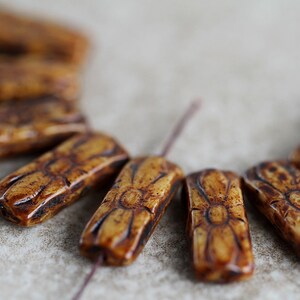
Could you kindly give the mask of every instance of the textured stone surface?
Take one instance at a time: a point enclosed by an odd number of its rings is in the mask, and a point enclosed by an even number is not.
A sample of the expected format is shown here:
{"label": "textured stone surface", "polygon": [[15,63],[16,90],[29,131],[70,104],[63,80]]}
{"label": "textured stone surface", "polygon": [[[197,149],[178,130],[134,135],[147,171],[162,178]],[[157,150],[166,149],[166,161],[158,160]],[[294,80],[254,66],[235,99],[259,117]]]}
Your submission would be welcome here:
{"label": "textured stone surface", "polygon": [[[157,152],[174,122],[193,96],[202,96],[204,100],[203,109],[188,126],[185,134],[176,145],[169,158],[183,167],[186,172],[193,172],[209,166],[241,172],[262,160],[284,157],[299,143],[300,120],[299,116],[300,94],[299,86],[300,52],[299,1],[256,0],[252,1],[207,1],[191,0],[131,1],[61,0],[59,5],[53,5],[53,1],[15,0],[0,0],[0,4],[12,4],[27,11],[67,21],[88,32],[95,43],[85,72],[82,105],[95,128],[112,133],[134,154]],[[146,299],[296,299],[299,294],[299,260],[289,248],[274,232],[270,225],[250,207],[247,206],[256,263],[255,277],[246,282],[228,285],[214,285],[198,283],[193,278],[187,244],[184,233],[185,222],[180,201],[174,201],[141,255],[132,266],[114,269],[107,267],[99,269],[82,299],[135,299],[141,295]],[[79,255],[78,241],[85,224],[98,206],[101,198],[99,193],[89,195],[44,224],[33,228],[19,228],[0,219],[0,287],[0,299],[69,299],[91,267],[90,262]],[[4,176],[31,159],[27,158],[0,162],[0,175]]]}

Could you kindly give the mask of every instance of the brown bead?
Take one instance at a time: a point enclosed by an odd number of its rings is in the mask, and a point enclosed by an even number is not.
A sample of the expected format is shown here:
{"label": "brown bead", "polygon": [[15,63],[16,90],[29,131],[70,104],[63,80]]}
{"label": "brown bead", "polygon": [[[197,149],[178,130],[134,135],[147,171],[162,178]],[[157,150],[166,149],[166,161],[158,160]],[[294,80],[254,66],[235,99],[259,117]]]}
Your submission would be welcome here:
{"label": "brown bead", "polygon": [[245,177],[245,184],[247,192],[247,197],[272,224],[279,233],[295,250],[298,255],[300,255],[300,170],[287,161],[275,161],[271,162],[263,162],[248,170]]}
{"label": "brown bead", "polygon": [[43,222],[56,214],[63,208],[71,204],[79,198],[85,190],[91,186],[99,185],[116,175],[128,159],[128,154],[113,138],[99,133],[87,133],[72,137],[62,144],[20,169],[4,178],[0,183],[0,213],[7,219],[22,226],[31,226]]}
{"label": "brown bead", "polygon": [[54,97],[48,97],[33,100],[14,102],[16,103],[7,102],[0,104],[0,157],[4,157],[22,153],[31,152],[42,149],[45,149],[55,145],[67,138],[76,133],[86,132],[88,127],[83,116],[76,107],[75,101],[63,101]]}
{"label": "brown bead", "polygon": [[78,97],[78,75],[76,69],[72,66],[67,64],[43,60],[23,59],[13,59],[15,60],[0,61],[0,104],[2,101],[17,100],[25,100],[39,97],[52,95],[61,97],[65,99],[74,99]]}
{"label": "brown bead", "polygon": [[197,278],[202,281],[219,282],[223,283],[242,280],[251,276],[254,269],[254,262],[248,222],[245,210],[241,186],[241,178],[233,172],[208,169],[186,176],[183,193],[188,209],[187,234],[191,243],[193,263]]}
{"label": "brown bead", "polygon": [[17,55],[34,54],[41,57],[52,58],[70,63],[79,64],[83,61],[86,55],[88,44],[87,38],[80,33],[64,26],[45,20],[32,18],[25,16],[2,10],[0,11],[0,52],[5,54],[19,56]]}
{"label": "brown bead", "polygon": [[116,180],[112,188],[108,193],[100,206],[87,225],[81,237],[80,244],[81,254],[95,260],[102,254],[105,264],[118,266],[127,265],[133,262],[142,250],[165,211],[172,198],[175,194],[183,177],[183,173],[179,167],[172,163],[168,162],[165,158],[157,156],[151,157],[144,157],[131,160],[123,169]]}
{"label": "brown bead", "polygon": [[299,168],[300,168],[300,146],[299,146],[291,153],[289,158],[291,162],[292,163]]}

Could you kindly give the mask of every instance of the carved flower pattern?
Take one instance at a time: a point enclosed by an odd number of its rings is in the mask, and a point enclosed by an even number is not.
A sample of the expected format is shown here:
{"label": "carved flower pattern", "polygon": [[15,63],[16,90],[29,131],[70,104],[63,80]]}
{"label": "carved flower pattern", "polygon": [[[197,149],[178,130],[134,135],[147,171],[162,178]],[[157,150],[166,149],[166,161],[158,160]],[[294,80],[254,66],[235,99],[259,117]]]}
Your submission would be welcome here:
{"label": "carved flower pattern", "polygon": [[90,221],[82,235],[81,244],[82,253],[88,256],[97,256],[102,250],[106,252],[106,262],[109,264],[128,264],[136,257],[143,247],[172,197],[176,191],[179,182],[182,178],[182,171],[175,165],[169,162],[162,157],[152,157],[138,158],[130,161],[124,168],[116,180],[113,186],[104,199],[103,202]]}
{"label": "carved flower pattern", "polygon": [[197,173],[192,174],[186,178],[186,185],[188,208],[188,222],[187,226],[188,234],[192,241],[192,248],[194,265],[196,273],[201,280],[214,281],[221,281],[219,282],[239,280],[252,274],[253,270],[253,256],[247,218],[246,216],[241,188],[241,180],[237,175],[231,172],[210,169]]}

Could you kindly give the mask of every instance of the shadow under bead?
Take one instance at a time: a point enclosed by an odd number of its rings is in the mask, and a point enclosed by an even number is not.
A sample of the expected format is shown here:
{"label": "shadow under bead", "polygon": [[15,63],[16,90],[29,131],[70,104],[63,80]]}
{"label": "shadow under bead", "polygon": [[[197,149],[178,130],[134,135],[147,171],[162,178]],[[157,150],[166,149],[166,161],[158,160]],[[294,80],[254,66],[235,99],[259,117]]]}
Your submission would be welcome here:
{"label": "shadow under bead", "polygon": [[248,200],[257,207],[260,212],[269,220],[277,231],[294,249],[300,257],[300,170],[288,161],[280,160],[282,161],[273,161],[261,163],[251,168],[247,171],[244,179]]}
{"label": "shadow under bead", "polygon": [[245,210],[241,186],[241,178],[233,172],[211,169],[207,169],[200,172],[194,173],[187,176],[184,183],[183,198],[187,205],[188,212],[187,227],[187,234],[191,245],[193,264],[197,278],[202,281],[217,282],[225,283],[247,279],[253,274],[254,268],[254,260],[247,216]]}
{"label": "shadow under bead", "polygon": [[114,139],[101,133],[90,133],[76,135],[32,162],[4,178],[0,183],[0,212],[4,218],[19,225],[26,226],[31,226],[43,222],[56,214],[62,209],[79,199],[82,194],[90,187],[95,185],[100,186],[113,178],[117,174],[128,159],[128,154]]}

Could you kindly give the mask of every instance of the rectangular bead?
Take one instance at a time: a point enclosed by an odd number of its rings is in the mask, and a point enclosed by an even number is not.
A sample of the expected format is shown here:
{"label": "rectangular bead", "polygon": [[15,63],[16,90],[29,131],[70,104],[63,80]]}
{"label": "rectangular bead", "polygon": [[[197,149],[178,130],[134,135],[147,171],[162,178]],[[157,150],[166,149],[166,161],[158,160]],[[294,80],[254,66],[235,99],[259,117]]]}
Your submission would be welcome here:
{"label": "rectangular bead", "polygon": [[87,38],[80,33],[64,26],[48,21],[41,19],[32,18],[15,13],[1,10],[0,15],[0,53],[15,55],[34,54],[42,57],[53,58],[67,62],[78,64],[82,62],[85,58],[88,46]]}
{"label": "rectangular bead", "polygon": [[88,127],[83,116],[76,107],[75,101],[63,101],[55,97],[45,97],[45,98],[23,101],[19,101],[14,103],[8,102],[0,104],[0,157],[4,157],[22,153],[31,152],[42,149],[45,149],[55,145],[67,138],[76,133],[81,133],[87,131]]}
{"label": "rectangular bead", "polygon": [[31,226],[42,222],[48,219],[65,207],[69,205],[79,198],[84,191],[91,186],[98,185],[109,180],[112,176],[116,175],[128,159],[128,154],[113,138],[99,133],[87,133],[74,136],[52,150],[25,166],[4,178],[0,183],[0,211],[3,217],[19,225],[26,226]]}
{"label": "rectangular bead", "polygon": [[289,158],[292,164],[293,163],[296,167],[300,168],[300,146],[299,146],[291,153]]}
{"label": "rectangular bead", "polygon": [[78,75],[76,69],[70,65],[62,63],[43,60],[39,59],[35,60],[27,58],[28,59],[12,59],[5,61],[0,61],[0,104],[2,101],[19,100],[24,100],[51,95],[61,97],[65,99],[74,99],[78,97]]}
{"label": "rectangular bead", "polygon": [[300,170],[298,169],[288,161],[273,161],[271,162],[263,162],[252,168],[247,171],[245,177],[245,183],[248,200],[257,207],[260,212],[269,220],[278,232],[294,249],[300,257]]}
{"label": "rectangular bead", "polygon": [[117,178],[112,188],[108,193],[100,206],[87,225],[82,235],[80,243],[81,254],[95,260],[99,255],[103,255],[104,263],[110,265],[127,265],[134,261],[143,248],[161,218],[171,199],[175,194],[183,177],[181,169],[174,164],[169,162],[162,157],[155,156],[153,157],[144,157],[131,160],[123,169]]}
{"label": "rectangular bead", "polygon": [[239,176],[232,172],[212,169],[207,169],[200,172],[194,173],[186,177],[183,194],[188,207],[187,234],[190,240],[192,249],[193,265],[198,279],[202,281],[221,282],[229,282],[242,280],[247,278],[252,275],[254,268],[254,262],[248,222],[245,210],[241,186],[241,180]]}

